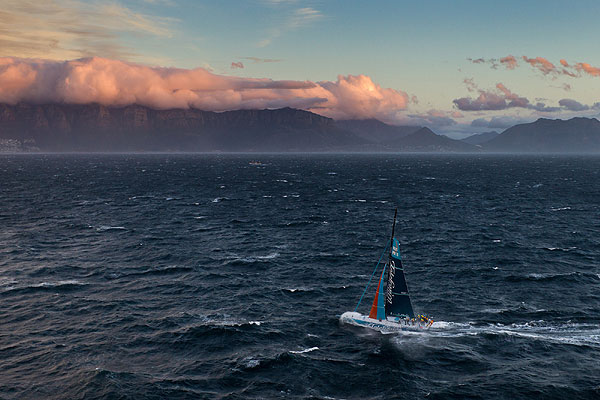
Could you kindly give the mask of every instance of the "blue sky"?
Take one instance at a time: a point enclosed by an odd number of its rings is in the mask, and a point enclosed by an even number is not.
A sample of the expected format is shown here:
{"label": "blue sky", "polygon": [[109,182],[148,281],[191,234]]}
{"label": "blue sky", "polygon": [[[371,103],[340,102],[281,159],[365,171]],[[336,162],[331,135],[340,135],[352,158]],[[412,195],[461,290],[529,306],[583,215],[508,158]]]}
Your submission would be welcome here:
{"label": "blue sky", "polygon": [[[64,60],[93,56],[146,64],[190,69],[200,67],[219,75],[249,78],[269,78],[274,80],[335,81],[339,75],[366,75],[376,84],[405,94],[410,101],[395,114],[386,114],[390,123],[426,122],[437,130],[457,136],[489,127],[497,130],[510,123],[533,120],[539,117],[566,118],[577,115],[594,116],[600,114],[600,78],[599,25],[600,1],[505,1],[501,3],[478,1],[311,1],[289,0],[212,1],[168,0],[126,0],[110,2],[53,0],[42,5],[13,0],[0,0],[0,5],[12,15],[12,20],[0,18],[0,28],[10,33],[0,35],[0,56]],[[523,56],[531,60],[541,56],[555,68],[543,70],[540,63],[526,62]],[[511,68],[497,60],[511,54],[517,63]],[[565,60],[569,74],[562,72],[560,60]],[[64,20],[77,25],[68,31]],[[44,25],[43,35],[35,29]],[[17,29],[14,16],[21,18]],[[472,101],[454,102],[463,97]],[[21,48],[16,38],[23,38]]]}

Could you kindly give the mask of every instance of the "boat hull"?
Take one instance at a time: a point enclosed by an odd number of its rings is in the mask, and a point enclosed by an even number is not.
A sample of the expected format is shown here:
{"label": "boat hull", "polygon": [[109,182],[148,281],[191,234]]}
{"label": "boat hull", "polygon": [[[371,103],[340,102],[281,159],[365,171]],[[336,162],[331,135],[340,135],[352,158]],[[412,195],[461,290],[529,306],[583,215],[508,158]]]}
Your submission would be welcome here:
{"label": "boat hull", "polygon": [[425,323],[421,323],[420,321],[416,321],[413,323],[402,320],[390,319],[379,320],[370,318],[371,317],[355,312],[346,312],[341,315],[340,320],[341,322],[362,327],[373,329],[385,333],[403,331],[417,331],[426,330],[432,325]]}

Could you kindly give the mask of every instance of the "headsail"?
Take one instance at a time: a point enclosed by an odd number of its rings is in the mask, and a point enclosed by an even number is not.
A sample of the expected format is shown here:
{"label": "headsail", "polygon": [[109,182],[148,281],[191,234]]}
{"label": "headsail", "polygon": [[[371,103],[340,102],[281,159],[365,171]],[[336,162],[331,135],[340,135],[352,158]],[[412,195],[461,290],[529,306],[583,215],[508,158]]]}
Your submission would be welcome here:
{"label": "headsail", "polygon": [[371,318],[380,320],[385,319],[386,315],[385,310],[385,304],[384,283],[384,279],[385,275],[386,267],[384,266],[382,273],[380,277],[376,293],[373,302],[369,316]]}
{"label": "headsail", "polygon": [[389,259],[387,265],[388,275],[385,302],[385,311],[386,315],[406,317],[414,318],[414,313],[410,299],[407,285],[401,260],[399,242],[394,236],[397,208],[394,215],[390,253]]}

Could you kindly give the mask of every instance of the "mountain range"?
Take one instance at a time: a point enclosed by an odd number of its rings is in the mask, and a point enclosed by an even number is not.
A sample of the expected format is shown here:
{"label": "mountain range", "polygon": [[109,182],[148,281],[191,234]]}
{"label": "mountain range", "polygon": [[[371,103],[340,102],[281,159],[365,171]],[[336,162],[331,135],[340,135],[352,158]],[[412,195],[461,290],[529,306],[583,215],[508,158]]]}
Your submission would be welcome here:
{"label": "mountain range", "polygon": [[491,151],[496,152],[600,152],[600,122],[593,118],[574,118],[568,121],[541,119],[530,124],[517,125],[501,133],[487,132],[459,140],[436,134],[427,127],[390,125],[375,119],[338,121],[306,111],[289,108],[270,110],[242,110],[214,112],[191,109],[158,110],[138,105],[119,107],[108,107],[97,104],[74,105],[70,104],[0,104],[0,151],[189,151],[260,152],[316,151],[463,152]]}
{"label": "mountain range", "polygon": [[461,139],[463,141],[470,144],[477,145],[481,145],[493,139],[500,134],[494,131],[489,131],[491,132],[486,132],[482,133],[474,134],[465,138]]}

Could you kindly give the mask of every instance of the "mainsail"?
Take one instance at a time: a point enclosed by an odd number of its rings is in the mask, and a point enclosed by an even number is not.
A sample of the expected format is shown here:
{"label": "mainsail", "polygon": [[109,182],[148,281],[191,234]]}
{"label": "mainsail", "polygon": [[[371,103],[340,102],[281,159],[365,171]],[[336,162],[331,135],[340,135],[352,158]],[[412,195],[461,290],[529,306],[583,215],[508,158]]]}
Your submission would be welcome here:
{"label": "mainsail", "polygon": [[386,315],[414,318],[415,317],[412,305],[410,299],[401,259],[399,247],[399,241],[393,237],[393,243],[388,264],[388,280],[387,284],[385,308]]}
{"label": "mainsail", "polygon": [[394,220],[392,232],[392,240],[390,251],[390,256],[387,265],[388,275],[385,299],[385,314],[397,317],[405,317],[414,318],[414,313],[410,299],[401,259],[399,242],[394,236],[395,224],[396,222],[397,208],[394,215]]}

